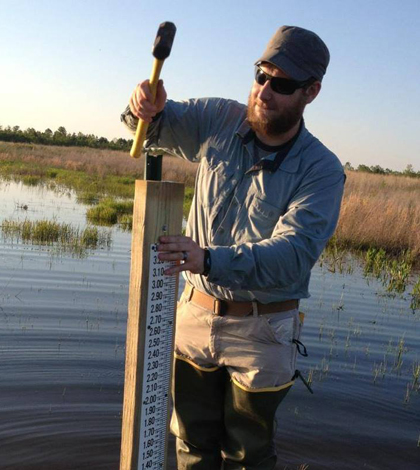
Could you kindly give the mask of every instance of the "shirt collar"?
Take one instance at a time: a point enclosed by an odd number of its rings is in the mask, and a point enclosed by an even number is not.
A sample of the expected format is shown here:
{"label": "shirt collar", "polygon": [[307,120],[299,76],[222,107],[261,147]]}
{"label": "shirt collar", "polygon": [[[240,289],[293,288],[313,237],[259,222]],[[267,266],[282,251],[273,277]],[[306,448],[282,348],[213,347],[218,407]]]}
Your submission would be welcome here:
{"label": "shirt collar", "polygon": [[[284,160],[280,161],[276,166],[274,161],[266,168],[257,168],[260,169],[266,169],[272,172],[277,171],[277,170],[281,164],[281,170],[291,173],[296,173],[299,167],[301,158],[301,150],[303,146],[303,143],[308,133],[305,124],[303,117],[300,132],[298,137]],[[239,126],[236,133],[242,140],[244,146],[254,139],[255,134],[248,122],[246,118]]]}

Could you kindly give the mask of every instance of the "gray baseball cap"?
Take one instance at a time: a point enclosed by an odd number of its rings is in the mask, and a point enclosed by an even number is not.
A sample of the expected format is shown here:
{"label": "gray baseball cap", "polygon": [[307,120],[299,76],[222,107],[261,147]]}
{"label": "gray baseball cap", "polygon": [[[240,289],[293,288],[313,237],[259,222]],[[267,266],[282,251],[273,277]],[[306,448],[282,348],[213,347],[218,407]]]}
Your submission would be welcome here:
{"label": "gray baseball cap", "polygon": [[261,57],[256,63],[267,62],[279,68],[292,78],[299,81],[303,81],[313,77],[321,81],[326,71],[330,58],[329,50],[326,45],[319,36],[308,30],[294,26],[282,26],[276,32],[269,42],[266,49]]}

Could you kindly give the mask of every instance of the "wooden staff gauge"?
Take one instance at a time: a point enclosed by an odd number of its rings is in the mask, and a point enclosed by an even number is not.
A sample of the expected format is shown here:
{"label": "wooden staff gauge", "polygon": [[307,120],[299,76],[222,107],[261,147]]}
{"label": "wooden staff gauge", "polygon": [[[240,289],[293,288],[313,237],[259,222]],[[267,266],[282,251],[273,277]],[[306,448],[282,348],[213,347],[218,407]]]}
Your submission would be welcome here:
{"label": "wooden staff gauge", "polygon": [[[131,264],[127,332],[124,394],[120,470],[162,470],[166,469],[169,428],[169,420],[176,304],[178,287],[178,276],[166,276],[162,274],[172,263],[158,261],[156,246],[160,235],[181,233],[184,184],[160,181],[162,157],[146,156],[145,181],[136,181],[133,220]],[[160,25],[153,50],[155,59],[150,84],[154,100],[163,61],[169,56],[176,29],[172,23],[167,22]],[[131,152],[132,157],[140,156],[148,125],[140,119]]]}

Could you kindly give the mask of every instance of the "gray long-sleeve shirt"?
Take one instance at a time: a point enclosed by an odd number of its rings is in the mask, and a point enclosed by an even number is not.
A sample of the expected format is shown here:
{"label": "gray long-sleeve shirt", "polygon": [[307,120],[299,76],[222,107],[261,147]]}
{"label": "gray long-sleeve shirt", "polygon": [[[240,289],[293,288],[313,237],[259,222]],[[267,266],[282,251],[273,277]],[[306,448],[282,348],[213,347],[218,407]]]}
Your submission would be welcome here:
{"label": "gray long-sleeve shirt", "polygon": [[[208,247],[211,255],[211,270],[207,277],[186,272],[186,279],[198,289],[218,298],[241,301],[257,300],[263,303],[309,297],[308,287],[312,268],[336,228],[345,179],[341,163],[336,156],[302,126],[298,137],[285,159],[276,158],[275,154],[255,164],[253,159],[254,135],[246,120],[246,106],[237,102],[218,98],[208,98],[177,102],[168,100],[162,115],[149,126],[147,147],[163,149],[165,153],[200,162],[195,185],[195,194],[188,220],[186,233],[202,247]],[[131,130],[135,130],[138,121],[125,112],[121,118]]]}

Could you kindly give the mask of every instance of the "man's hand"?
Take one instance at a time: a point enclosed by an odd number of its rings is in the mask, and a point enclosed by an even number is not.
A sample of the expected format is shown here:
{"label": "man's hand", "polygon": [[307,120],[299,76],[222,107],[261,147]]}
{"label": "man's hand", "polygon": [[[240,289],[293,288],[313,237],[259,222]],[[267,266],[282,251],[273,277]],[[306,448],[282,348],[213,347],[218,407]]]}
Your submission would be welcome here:
{"label": "man's hand", "polygon": [[146,80],[137,85],[130,98],[129,105],[131,112],[136,116],[146,122],[150,123],[155,115],[163,110],[166,102],[167,94],[163,85],[163,81],[159,79],[157,90],[155,103],[153,105],[149,84],[149,80]]}
{"label": "man's hand", "polygon": [[205,250],[203,249],[189,237],[178,235],[180,236],[161,236],[159,239],[159,244],[157,248],[159,259],[163,261],[184,261],[184,262],[165,271],[166,276],[188,270],[195,274],[201,274],[204,270],[204,256]]}

